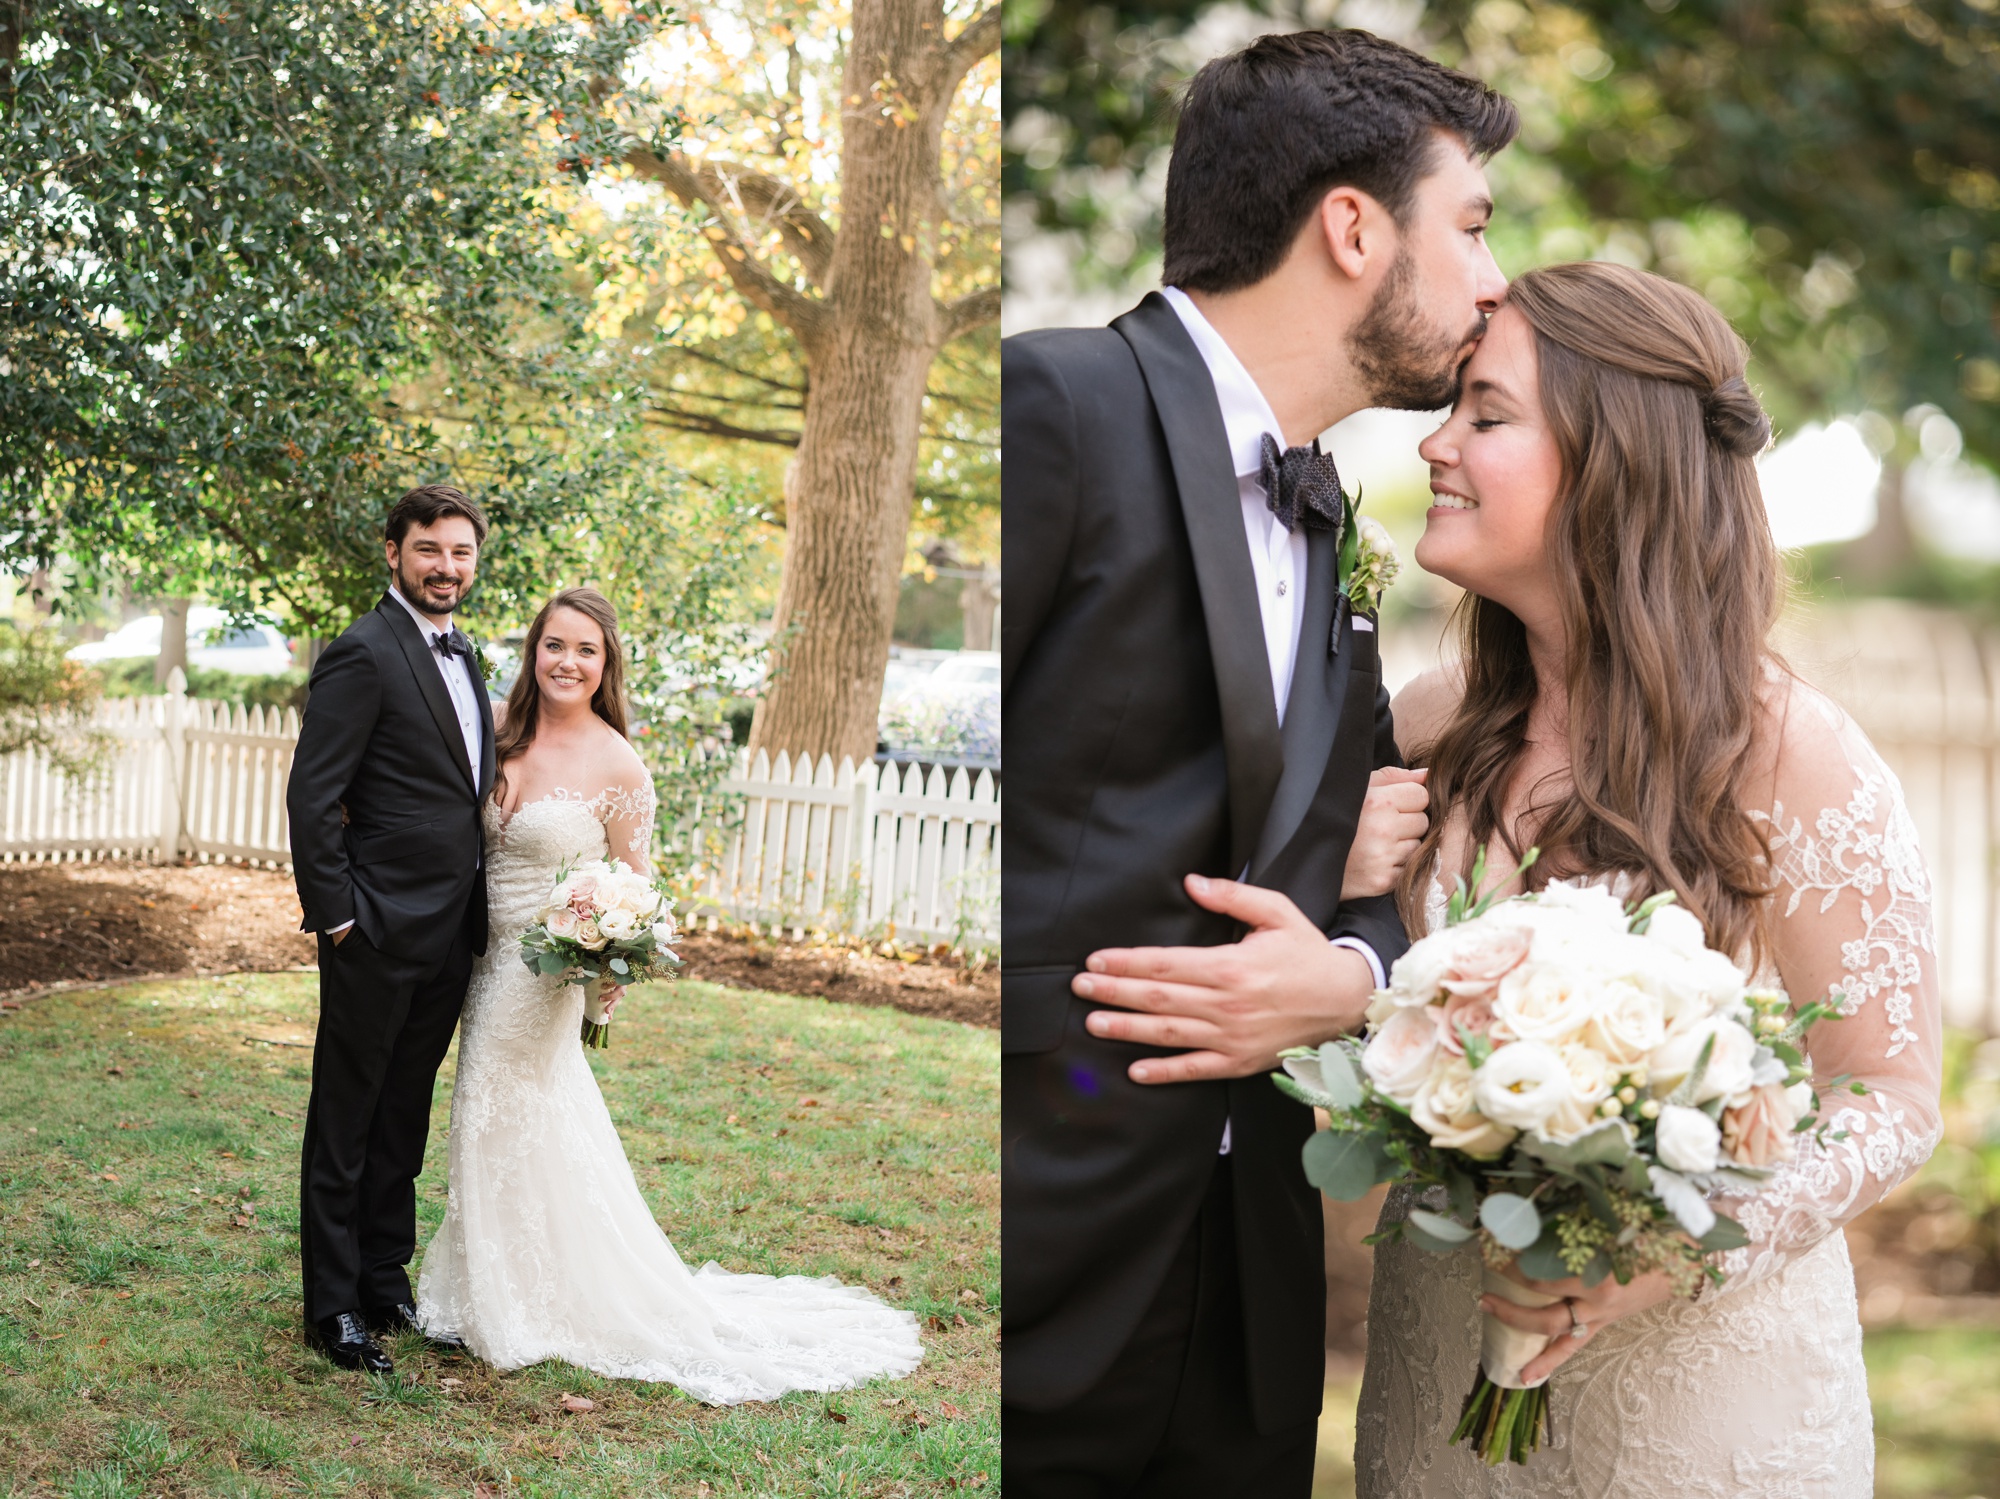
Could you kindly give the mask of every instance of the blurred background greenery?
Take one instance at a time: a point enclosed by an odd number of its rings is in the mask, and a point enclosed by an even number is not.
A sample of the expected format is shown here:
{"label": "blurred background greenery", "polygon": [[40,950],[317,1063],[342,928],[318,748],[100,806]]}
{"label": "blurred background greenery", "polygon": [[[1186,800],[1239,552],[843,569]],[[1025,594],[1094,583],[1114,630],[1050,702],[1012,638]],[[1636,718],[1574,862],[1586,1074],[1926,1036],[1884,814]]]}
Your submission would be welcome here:
{"label": "blurred background greenery", "polygon": [[[2000,784],[2000,167],[2000,4],[1995,0],[1619,0],[1530,5],[1504,0],[1307,0],[1268,4],[1009,0],[1003,58],[1004,330],[1108,321],[1158,284],[1160,211],[1178,87],[1205,61],[1268,31],[1351,24],[1392,37],[1492,82],[1521,106],[1522,137],[1489,166],[1498,207],[1490,238],[1504,272],[1591,257],[1646,267],[1702,290],[1752,345],[1751,379],[1773,414],[1778,440],[1760,464],[1766,499],[1795,587],[1780,643],[1796,666],[1855,712],[1903,779],[1937,884],[1940,954],[1951,1021],[1947,1139],[1921,1175],[1851,1227],[1878,1424],[1878,1493],[2000,1497],[2000,1041]],[[1368,1209],[1328,1212],[1332,1342],[1319,1493],[1352,1493],[1348,1464],[1367,1269]],[[1327,435],[1330,450],[1408,555],[1430,498],[1415,448],[1435,414],[1362,412]],[[1456,590],[1410,566],[1387,600],[1383,651],[1392,687],[1439,659]]]}

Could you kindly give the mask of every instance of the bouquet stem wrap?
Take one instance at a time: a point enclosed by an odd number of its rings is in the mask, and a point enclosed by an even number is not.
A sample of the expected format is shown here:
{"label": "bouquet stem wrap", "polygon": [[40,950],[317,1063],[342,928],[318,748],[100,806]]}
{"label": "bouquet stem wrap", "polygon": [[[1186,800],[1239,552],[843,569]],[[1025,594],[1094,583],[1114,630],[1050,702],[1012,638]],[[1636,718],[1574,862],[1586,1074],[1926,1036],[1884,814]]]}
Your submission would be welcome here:
{"label": "bouquet stem wrap", "polygon": [[584,1015],[581,1031],[581,1040],[586,1047],[602,1049],[608,1047],[609,1026],[607,1020],[604,994],[612,985],[611,981],[599,976],[584,983]]}
{"label": "bouquet stem wrap", "polygon": [[[1513,1328],[1490,1314],[1483,1314],[1481,1367],[1486,1377],[1502,1388],[1512,1390],[1531,1388],[1520,1379],[1521,1369],[1544,1350],[1551,1340],[1545,1336]],[[1541,1308],[1557,1304],[1563,1299],[1538,1292],[1489,1268],[1484,1269],[1484,1292],[1524,1307]]]}

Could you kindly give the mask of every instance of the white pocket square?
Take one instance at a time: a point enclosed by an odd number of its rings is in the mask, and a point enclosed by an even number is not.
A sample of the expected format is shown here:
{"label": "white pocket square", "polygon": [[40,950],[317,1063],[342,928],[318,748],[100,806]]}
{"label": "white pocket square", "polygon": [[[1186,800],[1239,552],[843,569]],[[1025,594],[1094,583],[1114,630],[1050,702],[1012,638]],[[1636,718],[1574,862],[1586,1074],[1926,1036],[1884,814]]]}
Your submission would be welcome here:
{"label": "white pocket square", "polygon": [[1364,617],[1357,616],[1352,621],[1353,629],[1358,632],[1374,632],[1376,627],[1373,621]]}

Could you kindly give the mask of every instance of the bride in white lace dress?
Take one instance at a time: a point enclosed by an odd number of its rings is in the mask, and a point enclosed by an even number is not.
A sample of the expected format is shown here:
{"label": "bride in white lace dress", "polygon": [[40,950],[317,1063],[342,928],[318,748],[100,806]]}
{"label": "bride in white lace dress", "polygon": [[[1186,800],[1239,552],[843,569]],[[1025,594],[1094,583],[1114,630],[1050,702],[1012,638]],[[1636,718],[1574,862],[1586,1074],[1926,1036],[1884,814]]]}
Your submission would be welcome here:
{"label": "bride in white lace dress", "polygon": [[922,1358],[914,1315],[831,1279],[729,1273],[710,1263],[691,1273],[649,1212],[579,1041],[584,990],[529,971],[512,940],[532,922],[566,861],[614,857],[643,868],[650,847],[654,800],[650,778],[624,736],[621,662],[613,612],[600,594],[581,588],[560,593],[530,627],[522,670],[497,742],[501,778],[484,814],[491,944],[475,970],[464,1006],[452,1110],[447,1215],[425,1252],[417,1293],[419,1321],[431,1336],[462,1339],[484,1361],[506,1370],[556,1358],[613,1377],[669,1382],[715,1405],[773,1398],[791,1390],[830,1391],[912,1371]]}
{"label": "bride in white lace dress", "polygon": [[[1847,1016],[1815,1025],[1806,1039],[1832,1131],[1823,1144],[1804,1139],[1761,1195],[1717,1206],[1739,1218],[1753,1243],[1718,1259],[1725,1278],[1692,1301],[1672,1299],[1662,1277],[1538,1284],[1570,1305],[1495,1310],[1505,1320],[1553,1339],[1523,1377],[1550,1377],[1551,1443],[1524,1465],[1487,1466],[1449,1438],[1476,1373],[1482,1306],[1478,1255],[1434,1255],[1399,1241],[1377,1250],[1355,1460],[1362,1499],[1473,1495],[1861,1499],[1873,1493],[1872,1425],[1851,1267],[1841,1229],[1926,1160],[1939,1134],[1940,1033],[1927,876],[1898,784],[1852,721],[1766,653],[1779,575],[1751,460],[1770,427],[1743,380],[1743,345],[1694,293],[1620,266],[1549,267],[1518,280],[1467,370],[1461,405],[1423,448],[1437,495],[1417,559],[1470,592],[1462,666],[1414,682],[1394,705],[1404,752],[1430,768],[1433,827],[1403,876],[1405,915],[1441,923],[1444,879],[1468,867],[1475,843],[1545,850],[1536,876],[1594,874],[1626,894],[1673,887],[1720,944],[1800,1003],[1837,995]],[[1383,1218],[1399,1219],[1418,1199],[1397,1191]],[[1859,1097],[1830,1081],[1846,1073],[1867,1087]]]}

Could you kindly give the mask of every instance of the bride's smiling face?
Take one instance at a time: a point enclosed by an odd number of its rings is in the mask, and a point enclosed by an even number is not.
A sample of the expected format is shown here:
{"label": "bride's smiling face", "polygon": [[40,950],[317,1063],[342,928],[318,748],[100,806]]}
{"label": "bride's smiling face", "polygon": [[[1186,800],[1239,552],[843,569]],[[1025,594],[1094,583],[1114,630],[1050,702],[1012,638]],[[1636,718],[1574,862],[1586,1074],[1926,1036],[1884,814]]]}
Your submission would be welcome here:
{"label": "bride's smiling face", "polygon": [[551,613],[536,649],[535,673],[538,687],[546,705],[564,708],[589,704],[602,681],[605,653],[602,627],[578,610],[560,607]]}
{"label": "bride's smiling face", "polygon": [[1459,401],[1442,427],[1420,445],[1419,453],[1429,465],[1433,502],[1414,556],[1421,567],[1526,618],[1548,594],[1547,523],[1561,484],[1561,458],[1540,404],[1535,336],[1524,317],[1502,305],[1464,370]]}

